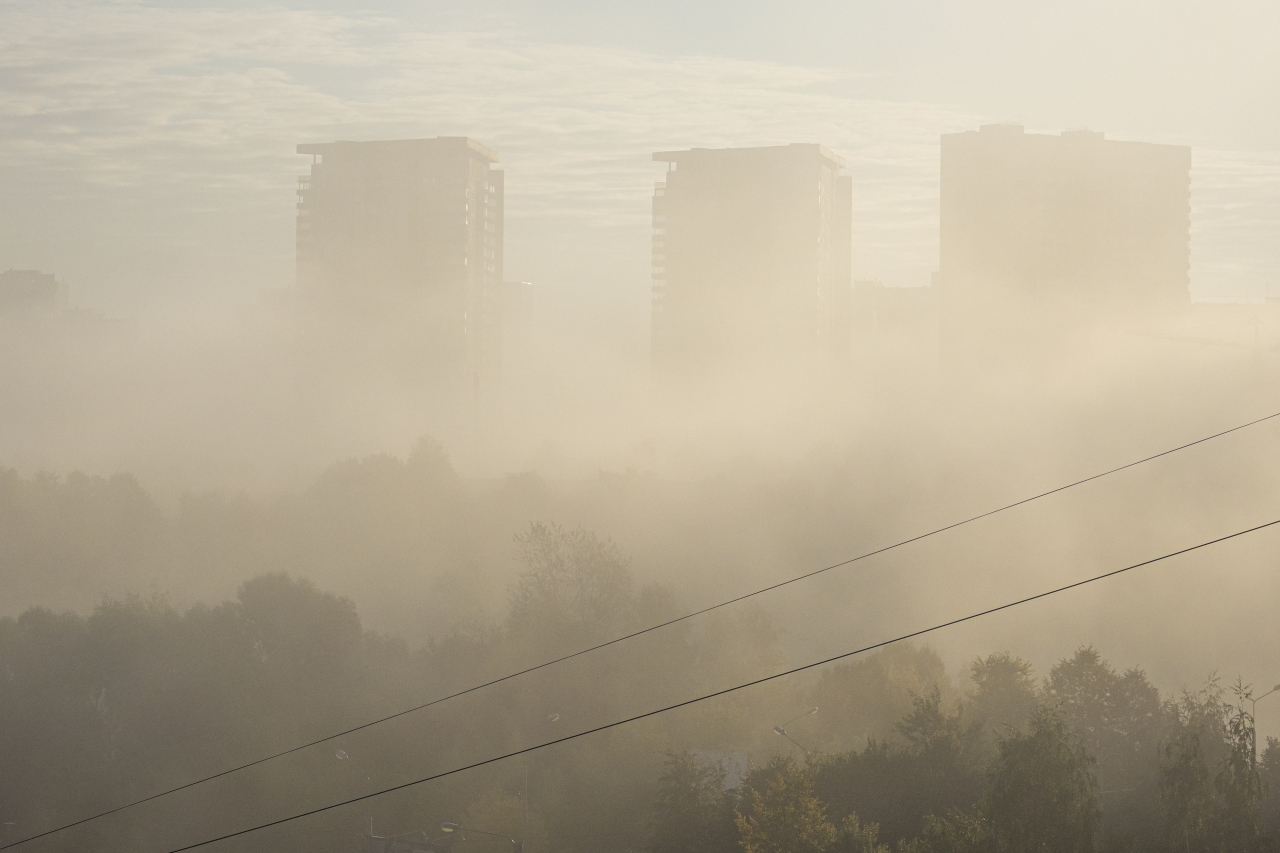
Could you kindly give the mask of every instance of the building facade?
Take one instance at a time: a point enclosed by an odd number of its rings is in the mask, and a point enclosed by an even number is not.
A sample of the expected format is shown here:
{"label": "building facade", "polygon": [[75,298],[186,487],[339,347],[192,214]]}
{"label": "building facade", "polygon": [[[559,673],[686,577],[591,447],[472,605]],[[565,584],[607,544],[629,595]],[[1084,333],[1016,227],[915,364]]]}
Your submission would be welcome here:
{"label": "building facade", "polygon": [[1101,132],[1070,131],[1057,135],[1028,134],[1018,125],[985,125],[979,130],[941,136],[940,268],[938,277],[942,304],[942,355],[986,359],[1052,350],[1083,330],[1101,325],[1148,325],[1189,305],[1190,151],[1188,147],[1106,140]]}
{"label": "building facade", "polygon": [[775,147],[688,150],[654,153],[653,160],[669,164],[665,180],[656,185],[653,200],[652,344],[655,381],[667,385],[687,379],[699,384],[708,377],[727,377],[824,360],[842,361],[848,358],[852,191],[850,178],[839,176],[845,161],[819,144],[793,144]]}
{"label": "building facade", "polygon": [[428,139],[300,144],[296,151],[313,157],[310,173],[299,178],[297,213],[297,285],[306,316],[309,357],[360,366],[357,371],[401,372],[404,380],[435,386],[472,387],[496,371],[500,359],[494,305],[501,296],[503,269],[504,177],[495,152],[467,137],[443,137]]}
{"label": "building facade", "polygon": [[0,316],[21,315],[52,315],[66,311],[68,307],[68,291],[65,283],[57,281],[55,274],[32,270],[17,270],[11,269],[0,273]]}

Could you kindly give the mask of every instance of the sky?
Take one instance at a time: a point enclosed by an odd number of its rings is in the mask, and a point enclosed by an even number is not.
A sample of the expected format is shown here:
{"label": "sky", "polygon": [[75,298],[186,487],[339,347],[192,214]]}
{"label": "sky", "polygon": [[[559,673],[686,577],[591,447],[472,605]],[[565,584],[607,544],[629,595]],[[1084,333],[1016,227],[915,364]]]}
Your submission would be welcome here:
{"label": "sky", "polygon": [[925,286],[937,264],[938,136],[995,121],[1016,121],[1039,133],[1088,126],[1116,138],[1193,145],[1192,289],[1201,294],[1259,296],[1280,280],[1280,60],[1271,43],[1280,28],[1280,5],[1266,2],[1164,3],[718,2],[406,2],[351,3],[9,2],[0,5],[0,266],[53,271],[71,284],[73,302],[126,317],[217,303],[250,303],[263,292],[292,286],[294,185],[308,161],[293,150],[297,142],[468,135],[499,151],[507,176],[506,275],[570,294],[595,312],[643,324],[649,281],[649,197],[662,169],[650,152],[680,148],[820,142],[847,158],[855,189],[854,275],[898,286]]}

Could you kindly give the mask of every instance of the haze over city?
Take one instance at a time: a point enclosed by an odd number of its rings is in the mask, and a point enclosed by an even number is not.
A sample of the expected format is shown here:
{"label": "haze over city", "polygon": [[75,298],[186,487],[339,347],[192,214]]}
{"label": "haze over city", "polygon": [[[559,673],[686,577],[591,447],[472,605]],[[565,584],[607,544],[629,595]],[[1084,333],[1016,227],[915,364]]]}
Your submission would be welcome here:
{"label": "haze over city", "polygon": [[1267,3],[898,4],[227,3],[15,2],[0,9],[0,630],[0,849],[203,850],[292,846],[356,853],[953,853],[1272,850],[1280,841],[1280,667],[1274,551],[1280,529],[1280,148],[1280,10]]}

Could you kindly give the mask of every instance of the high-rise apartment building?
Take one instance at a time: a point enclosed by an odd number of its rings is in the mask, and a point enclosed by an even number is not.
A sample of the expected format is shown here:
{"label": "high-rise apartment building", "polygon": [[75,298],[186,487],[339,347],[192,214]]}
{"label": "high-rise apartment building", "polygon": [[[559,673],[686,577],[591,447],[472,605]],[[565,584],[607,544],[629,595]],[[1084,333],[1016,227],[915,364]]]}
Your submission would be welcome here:
{"label": "high-rise apartment building", "polygon": [[847,359],[852,197],[851,178],[839,176],[845,161],[817,143],[767,147],[655,152],[653,160],[670,164],[664,181],[656,185],[653,201],[653,276],[652,339],[655,377],[661,384],[777,368],[788,369],[826,359]]}
{"label": "high-rise apartment building", "polygon": [[1057,135],[1028,134],[1018,125],[985,125],[979,130],[941,136],[941,216],[939,284],[942,302],[942,343],[944,355],[990,359],[1051,349],[1075,332],[1099,323],[1143,325],[1189,305],[1190,148],[1178,146],[1106,140],[1101,132],[1070,131]]}
{"label": "high-rise apartment building", "polygon": [[299,178],[297,214],[297,274],[299,293],[307,313],[310,349],[340,361],[365,362],[360,369],[401,371],[402,379],[463,387],[474,385],[497,368],[494,301],[500,297],[503,278],[504,172],[492,168],[499,155],[465,136],[428,139],[300,144],[296,151],[313,157],[310,174]]}

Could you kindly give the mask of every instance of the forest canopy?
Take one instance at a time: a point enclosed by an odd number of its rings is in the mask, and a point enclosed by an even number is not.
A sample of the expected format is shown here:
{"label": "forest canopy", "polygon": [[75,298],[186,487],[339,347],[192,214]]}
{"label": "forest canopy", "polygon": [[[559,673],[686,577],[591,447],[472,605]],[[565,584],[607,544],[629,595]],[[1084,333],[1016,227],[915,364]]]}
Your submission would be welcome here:
{"label": "forest canopy", "polygon": [[[767,685],[230,842],[241,848],[265,848],[301,838],[313,850],[349,850],[361,831],[385,835],[430,829],[447,820],[520,839],[533,852],[598,850],[603,844],[652,853],[848,853],[1015,850],[1247,850],[1280,829],[1280,744],[1271,741],[1255,761],[1249,688],[1211,680],[1197,692],[1164,696],[1138,667],[1118,671],[1093,647],[1082,647],[1037,679],[1029,663],[1006,650],[980,657],[954,679],[930,647],[903,642],[786,685]],[[353,602],[283,574],[263,574],[243,584],[234,600],[182,609],[158,595],[104,601],[87,616],[36,608],[0,621],[0,808],[15,840],[363,723],[678,615],[672,589],[636,583],[618,544],[584,529],[534,522],[513,543],[521,566],[503,620],[449,631],[422,646],[364,628]],[[767,609],[749,606],[662,631],[321,744],[41,841],[52,848],[153,849],[196,840],[334,802],[564,735],[759,674],[777,659],[777,636]],[[772,724],[794,718],[780,737]]]}

